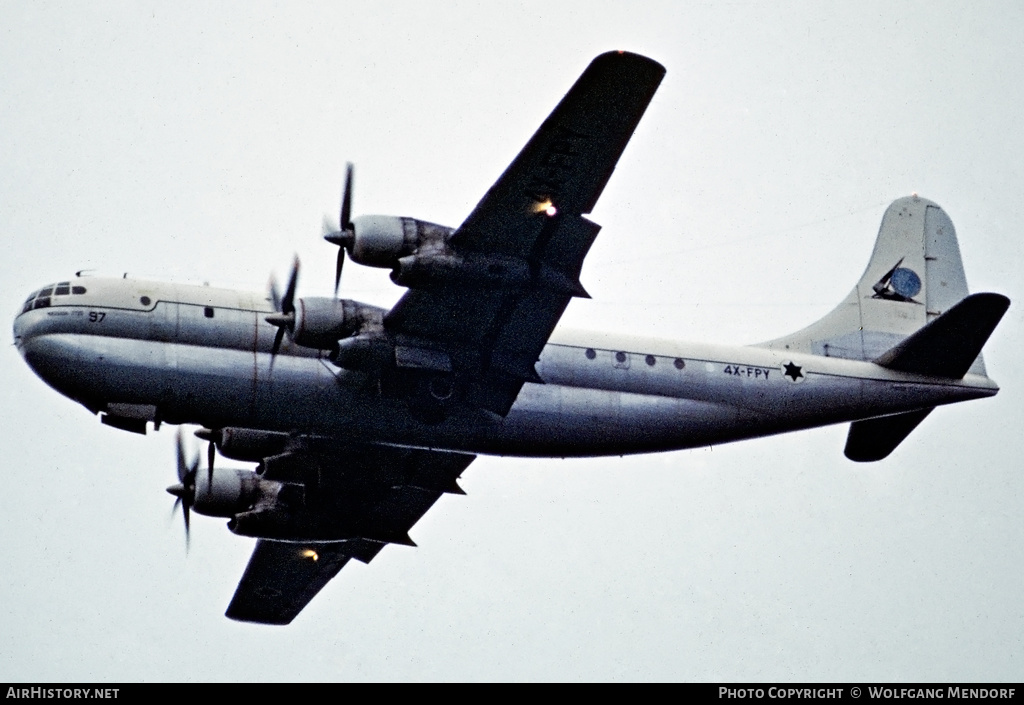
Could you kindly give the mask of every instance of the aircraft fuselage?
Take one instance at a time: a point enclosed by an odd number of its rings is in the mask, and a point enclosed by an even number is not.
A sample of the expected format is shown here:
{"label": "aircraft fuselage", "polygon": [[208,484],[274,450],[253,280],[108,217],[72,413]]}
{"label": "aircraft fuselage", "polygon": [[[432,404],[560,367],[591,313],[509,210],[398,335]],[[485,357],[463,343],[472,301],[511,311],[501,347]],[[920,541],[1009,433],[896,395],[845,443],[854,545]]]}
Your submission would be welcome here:
{"label": "aircraft fuselage", "polygon": [[315,434],[341,439],[490,454],[532,456],[597,456],[682,449],[891,414],[993,395],[999,388],[987,377],[971,374],[959,380],[944,380],[893,371],[872,363],[755,347],[697,344],[603,334],[556,330],[535,367],[544,384],[526,383],[506,418],[458,408],[441,421],[427,425],[410,412],[404,400],[382,394],[378,376],[336,367],[325,352],[286,343],[272,363],[270,353],[277,329],[264,320],[273,310],[266,298],[246,292],[122,279],[80,278],[72,283],[85,292],[33,297],[14,323],[15,342],[28,363],[49,385],[93,411],[165,422]]}

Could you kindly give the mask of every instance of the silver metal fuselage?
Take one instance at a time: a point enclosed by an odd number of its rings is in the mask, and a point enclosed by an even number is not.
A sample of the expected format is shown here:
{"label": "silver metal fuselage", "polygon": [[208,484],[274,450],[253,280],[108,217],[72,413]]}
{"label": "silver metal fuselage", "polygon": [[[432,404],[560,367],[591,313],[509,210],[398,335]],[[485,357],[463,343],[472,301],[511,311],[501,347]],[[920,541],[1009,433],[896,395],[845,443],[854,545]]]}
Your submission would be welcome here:
{"label": "silver metal fuselage", "polygon": [[316,434],[351,440],[500,455],[543,456],[597,456],[682,449],[903,412],[992,395],[999,389],[987,376],[969,375],[960,380],[937,379],[888,370],[873,363],[745,346],[722,346],[556,330],[535,368],[545,384],[526,383],[507,417],[501,420],[471,411],[455,412],[439,424],[424,424],[414,418],[401,400],[384,397],[374,376],[336,367],[325,352],[286,344],[272,364],[270,352],[277,329],[263,320],[273,309],[264,297],[246,292],[131,280],[82,278],[85,294],[53,296],[49,306],[21,312],[14,322],[15,343],[31,368],[52,387],[97,413],[121,406],[155,407],[159,421]]}

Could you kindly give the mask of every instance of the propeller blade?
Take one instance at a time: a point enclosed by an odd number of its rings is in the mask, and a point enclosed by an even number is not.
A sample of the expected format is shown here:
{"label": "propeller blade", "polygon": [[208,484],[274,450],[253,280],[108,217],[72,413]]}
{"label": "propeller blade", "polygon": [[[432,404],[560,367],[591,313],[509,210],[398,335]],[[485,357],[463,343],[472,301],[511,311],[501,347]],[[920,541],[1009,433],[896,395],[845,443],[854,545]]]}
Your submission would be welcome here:
{"label": "propeller blade", "polygon": [[278,353],[284,338],[285,332],[284,326],[280,326],[278,330],[273,343],[271,354],[271,366],[273,363],[274,359]]}
{"label": "propeller blade", "polygon": [[294,296],[296,288],[300,264],[297,255],[294,260],[293,266],[284,298],[282,299],[280,312],[285,314],[294,313]]}
{"label": "propeller blade", "polygon": [[177,511],[178,506],[181,505],[186,537],[186,551],[190,543],[190,509],[195,500],[195,480],[199,462],[198,454],[190,464],[186,463],[182,429],[179,427],[176,440],[177,472],[179,483],[167,488],[167,492],[177,498],[171,513]]}
{"label": "propeller blade", "polygon": [[351,216],[351,203],[353,175],[353,164],[349,161],[346,165],[346,176],[342,199],[339,224],[342,231],[349,231],[352,229]]}
{"label": "propeller blade", "polygon": [[184,521],[186,544],[186,551],[188,551],[190,544],[190,514],[189,505],[183,502],[182,503],[182,509]]}
{"label": "propeller blade", "polygon": [[350,161],[346,166],[345,182],[342,194],[338,228],[334,228],[333,223],[325,216],[323,223],[323,235],[325,240],[339,247],[336,265],[334,293],[336,297],[338,292],[345,259],[345,251],[351,248],[354,243],[354,232],[351,215],[353,173],[353,165]]}
{"label": "propeller blade", "polygon": [[183,438],[181,428],[179,427],[177,435],[177,475],[179,482],[183,483],[188,471],[184,456]]}
{"label": "propeller blade", "polygon": [[212,439],[208,445],[207,457],[208,463],[208,484],[212,486],[213,476],[214,461],[216,453],[216,447]]}
{"label": "propeller blade", "polygon": [[272,273],[268,283],[268,288],[271,301],[275,311],[280,312],[281,301],[276,280]]}
{"label": "propeller blade", "polygon": [[290,333],[294,331],[295,319],[295,311],[294,298],[296,290],[300,264],[297,255],[294,261],[287,288],[283,298],[279,298],[277,291],[276,282],[272,275],[270,285],[270,293],[276,313],[265,317],[265,320],[278,328],[271,350],[271,368],[283,342],[286,332]]}
{"label": "propeller blade", "polygon": [[334,288],[334,294],[336,298],[338,294],[345,256],[346,251],[345,247],[339,247],[336,263],[336,268]]}
{"label": "propeller blade", "polygon": [[182,499],[182,510],[185,528],[186,546],[187,551],[190,544],[190,509],[195,500],[195,480],[198,468],[199,458],[197,456],[190,470],[183,483],[185,488],[185,495]]}

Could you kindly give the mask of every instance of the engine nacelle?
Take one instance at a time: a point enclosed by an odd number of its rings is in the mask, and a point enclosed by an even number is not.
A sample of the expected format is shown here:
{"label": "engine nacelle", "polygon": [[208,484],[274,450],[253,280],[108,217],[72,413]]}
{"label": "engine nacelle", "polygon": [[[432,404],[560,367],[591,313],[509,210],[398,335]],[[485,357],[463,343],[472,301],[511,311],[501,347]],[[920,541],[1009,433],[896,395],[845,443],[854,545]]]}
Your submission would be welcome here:
{"label": "engine nacelle", "polygon": [[445,250],[453,229],[424,221],[404,217],[373,215],[365,215],[353,219],[352,224],[354,236],[350,253],[352,259],[358,263],[369,266],[384,268],[394,268],[397,264],[398,260],[421,250]]}
{"label": "engine nacelle", "polygon": [[395,347],[383,334],[368,334],[355,336],[338,341],[337,346],[333,351],[330,359],[337,366],[352,370],[368,372],[378,371],[394,364],[395,356]]}
{"label": "engine nacelle", "polygon": [[525,259],[498,255],[484,256],[479,255],[425,254],[404,257],[400,259],[391,275],[392,281],[401,286],[426,289],[445,286],[456,280],[462,285],[523,287],[531,281],[530,265]]}
{"label": "engine nacelle", "polygon": [[577,297],[590,298],[577,278],[545,264],[533,266],[523,258],[499,255],[436,253],[427,253],[408,256],[400,259],[391,275],[393,283],[410,288],[427,290],[443,288],[456,284],[462,286],[470,285],[485,288],[519,288],[536,285]]}
{"label": "engine nacelle", "polygon": [[285,433],[235,427],[228,427],[220,430],[217,442],[217,448],[223,456],[235,460],[251,462],[258,462],[269,456],[277,455],[283,452],[290,436]]}
{"label": "engine nacelle", "polygon": [[268,493],[275,494],[280,484],[261,480],[255,472],[240,470],[214,468],[213,473],[200,469],[195,475],[195,495],[192,507],[198,513],[209,516],[230,517],[247,510]]}
{"label": "engine nacelle", "polygon": [[366,327],[379,327],[385,313],[385,309],[351,300],[320,297],[306,297],[298,300],[295,312],[295,322],[292,341],[301,346],[327,350],[333,349],[338,341],[358,333]]}
{"label": "engine nacelle", "polygon": [[[228,529],[237,535],[271,540],[304,542],[315,541],[319,542],[344,540],[354,538],[351,532],[344,530],[337,526],[322,526],[315,515],[290,512],[286,507],[269,506],[261,507],[235,515],[228,523]],[[310,554],[311,559],[316,554]]]}
{"label": "engine nacelle", "polygon": [[[376,528],[351,525],[332,514],[322,514],[314,512],[293,512],[285,505],[260,506],[248,511],[237,514],[228,523],[228,528],[237,535],[289,542],[333,542],[364,538],[379,542],[415,545],[407,534],[390,534]],[[303,550],[303,556],[315,561],[318,555],[308,548]],[[360,560],[369,560],[374,554],[361,558],[356,555]]]}

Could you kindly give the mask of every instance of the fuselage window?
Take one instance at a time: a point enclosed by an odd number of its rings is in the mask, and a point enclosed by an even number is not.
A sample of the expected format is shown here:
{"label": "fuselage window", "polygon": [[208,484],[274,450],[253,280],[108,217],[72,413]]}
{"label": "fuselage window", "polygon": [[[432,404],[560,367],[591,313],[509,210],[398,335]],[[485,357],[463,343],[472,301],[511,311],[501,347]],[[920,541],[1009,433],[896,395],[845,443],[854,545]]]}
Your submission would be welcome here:
{"label": "fuselage window", "polygon": [[73,286],[71,290],[73,295],[81,295],[86,293],[86,288],[82,286]]}
{"label": "fuselage window", "polygon": [[141,305],[145,306],[149,306],[151,302],[151,299],[147,296],[141,296],[140,301]]}
{"label": "fuselage window", "polygon": [[51,305],[51,300],[48,295],[45,297],[40,297],[35,300],[33,308],[38,309],[48,307]]}
{"label": "fuselage window", "polygon": [[656,360],[655,356],[651,355],[647,355],[645,359],[646,364],[649,366],[653,366],[656,364]]}
{"label": "fuselage window", "polygon": [[53,287],[51,286],[41,290],[38,295],[41,297],[47,297],[52,295],[53,291]]}
{"label": "fuselage window", "polygon": [[57,285],[53,295],[68,295],[70,292],[70,287],[68,283],[61,283]]}
{"label": "fuselage window", "polygon": [[214,316],[214,308],[212,307],[205,307],[204,310],[204,316],[207,318],[213,318]]}
{"label": "fuselage window", "polygon": [[38,292],[34,292],[29,296],[28,296],[25,302],[27,304],[33,301],[36,296]]}
{"label": "fuselage window", "polygon": [[596,353],[594,349],[590,348],[588,348],[585,352],[586,357],[590,360],[592,360],[596,358]]}
{"label": "fuselage window", "polygon": [[677,357],[674,361],[674,365],[676,369],[681,370],[685,367],[685,363],[683,359]]}

